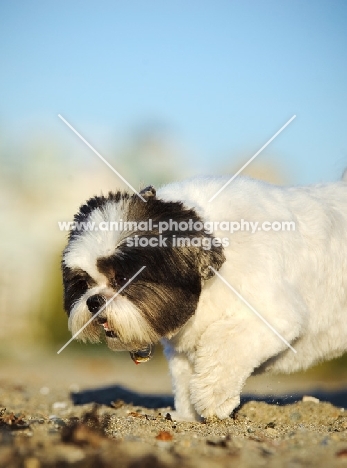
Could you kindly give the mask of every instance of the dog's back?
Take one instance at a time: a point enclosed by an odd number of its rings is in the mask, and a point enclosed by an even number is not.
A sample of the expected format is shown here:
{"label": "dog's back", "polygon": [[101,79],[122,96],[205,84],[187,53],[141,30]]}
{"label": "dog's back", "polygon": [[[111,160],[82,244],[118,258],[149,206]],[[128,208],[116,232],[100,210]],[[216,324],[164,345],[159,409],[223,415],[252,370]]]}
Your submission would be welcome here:
{"label": "dog's back", "polygon": [[[308,367],[318,361],[341,355],[347,348],[347,186],[344,181],[330,184],[322,184],[303,187],[279,187],[250,179],[240,177],[232,181],[213,201],[208,201],[226,182],[228,178],[198,178],[185,182],[169,185],[158,191],[159,196],[172,199],[176,197],[197,210],[204,220],[216,223],[226,222],[243,224],[246,229],[239,229],[231,233],[217,228],[213,234],[218,237],[229,237],[229,244],[225,249],[226,261],[219,273],[276,328],[296,347],[297,355],[288,348],[272,359],[261,369],[289,372]],[[196,315],[181,333],[181,346],[184,341],[194,342],[192,334],[202,332],[201,323],[206,324],[208,314],[211,322],[225,316],[236,323],[245,313],[245,307],[236,302],[233,292],[229,292],[230,301],[225,302],[226,287],[219,278],[213,278],[202,292]],[[294,223],[294,230],[278,230],[278,226],[287,222]],[[247,228],[247,223],[257,223],[256,231]],[[205,307],[210,301],[213,305],[213,313]],[[276,226],[276,230],[263,228],[265,222],[267,227]],[[292,328],[297,330],[293,337],[290,332]]]}

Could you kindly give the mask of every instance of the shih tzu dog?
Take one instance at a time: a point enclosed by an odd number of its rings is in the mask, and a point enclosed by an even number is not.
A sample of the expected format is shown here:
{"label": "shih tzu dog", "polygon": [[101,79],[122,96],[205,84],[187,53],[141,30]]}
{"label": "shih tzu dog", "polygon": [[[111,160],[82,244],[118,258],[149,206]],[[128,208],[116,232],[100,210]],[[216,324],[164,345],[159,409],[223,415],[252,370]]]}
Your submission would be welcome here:
{"label": "shih tzu dog", "polygon": [[152,345],[161,340],[168,359],[173,382],[176,411],[184,419],[215,416],[226,419],[239,404],[242,387],[251,374],[264,371],[289,372],[303,369],[322,360],[341,355],[347,348],[347,185],[346,181],[303,187],[279,187],[239,176],[215,197],[228,180],[224,178],[198,178],[167,185],[156,192],[153,187],[147,187],[139,195],[120,191],[88,200],[77,213],[62,260],[65,308],[69,316],[69,328],[80,340],[96,342],[104,337],[110,349],[130,351],[136,363],[148,359]]}

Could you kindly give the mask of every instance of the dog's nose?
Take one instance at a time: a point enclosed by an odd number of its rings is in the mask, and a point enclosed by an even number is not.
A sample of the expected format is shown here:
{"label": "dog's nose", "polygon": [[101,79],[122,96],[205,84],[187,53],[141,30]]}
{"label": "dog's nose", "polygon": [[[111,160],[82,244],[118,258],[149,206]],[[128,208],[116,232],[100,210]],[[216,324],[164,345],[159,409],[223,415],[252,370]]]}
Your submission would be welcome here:
{"label": "dog's nose", "polygon": [[91,296],[87,299],[86,303],[89,310],[92,314],[96,314],[100,309],[106,302],[106,300],[104,296],[96,294],[96,295]]}

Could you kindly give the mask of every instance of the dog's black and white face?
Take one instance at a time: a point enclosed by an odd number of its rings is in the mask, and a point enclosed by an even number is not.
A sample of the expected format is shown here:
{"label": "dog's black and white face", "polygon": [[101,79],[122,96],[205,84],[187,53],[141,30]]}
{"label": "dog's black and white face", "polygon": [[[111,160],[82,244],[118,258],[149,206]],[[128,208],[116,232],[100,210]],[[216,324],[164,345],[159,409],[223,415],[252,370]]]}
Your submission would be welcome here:
{"label": "dog's black and white face", "polygon": [[[158,223],[170,220],[179,222],[191,220],[202,221],[194,210],[185,208],[181,202],[169,202],[158,199],[153,188],[149,187],[140,192],[148,202],[142,201],[138,196],[123,192],[111,193],[106,197],[95,197],[86,202],[75,216],[74,223],[81,223],[78,230],[71,231],[68,244],[64,251],[62,263],[64,288],[64,304],[69,317],[69,328],[74,335],[97,313],[95,319],[78,334],[77,339],[97,342],[105,336],[108,346],[114,350],[135,350],[156,342],[161,338],[173,336],[195,312],[203,283],[213,275],[209,265],[218,270],[225,260],[222,247],[211,245],[208,250],[198,246],[174,246],[173,240],[177,232],[165,231],[165,245],[142,247],[141,238],[159,238]],[[147,222],[152,219],[151,231],[120,229],[121,222]],[[96,312],[145,265],[140,274],[115,297],[100,314]],[[212,238],[201,230],[191,229],[183,233],[186,238]],[[118,229],[111,228],[111,223],[119,222]],[[136,244],[129,242],[129,238],[138,240]],[[100,229],[101,225],[108,229]]]}

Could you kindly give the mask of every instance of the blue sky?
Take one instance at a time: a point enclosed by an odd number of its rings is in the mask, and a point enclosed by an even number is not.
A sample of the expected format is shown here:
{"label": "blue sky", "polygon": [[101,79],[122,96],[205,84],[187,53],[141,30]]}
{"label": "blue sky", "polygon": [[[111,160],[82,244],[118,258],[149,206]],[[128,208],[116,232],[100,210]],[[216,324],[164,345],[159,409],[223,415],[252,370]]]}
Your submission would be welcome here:
{"label": "blue sky", "polygon": [[195,164],[207,173],[213,173],[216,164],[231,164],[239,153],[251,156],[295,113],[296,118],[259,158],[265,158],[270,153],[290,174],[295,184],[337,179],[347,164],[347,2],[342,0],[312,1],[150,1],[36,1],[5,0],[0,3],[0,90],[0,132],[7,145],[16,144],[19,140],[46,133],[64,139],[67,131],[56,115],[60,113],[86,135],[99,150],[103,149],[102,139],[123,142],[137,128],[149,125],[162,127],[191,154]]}

